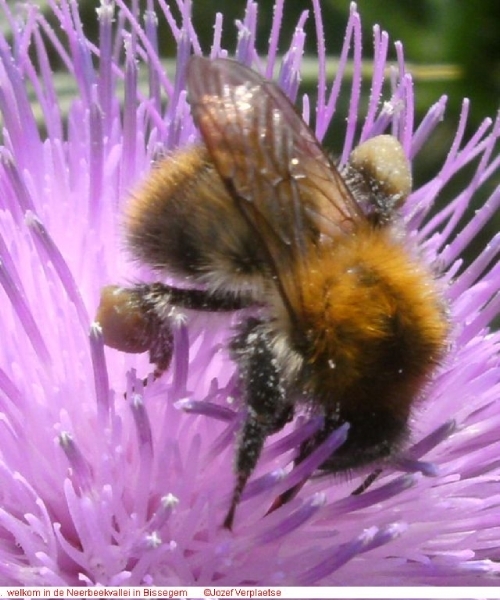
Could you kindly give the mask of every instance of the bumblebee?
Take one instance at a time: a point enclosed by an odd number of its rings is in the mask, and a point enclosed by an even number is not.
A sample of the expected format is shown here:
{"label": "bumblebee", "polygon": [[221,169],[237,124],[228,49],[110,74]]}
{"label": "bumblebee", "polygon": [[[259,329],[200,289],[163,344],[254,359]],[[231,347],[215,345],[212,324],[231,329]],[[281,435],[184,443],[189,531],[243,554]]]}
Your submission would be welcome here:
{"label": "bumblebee", "polygon": [[[229,344],[229,352],[239,371],[246,408],[244,422],[236,443],[235,484],[224,526],[232,529],[235,511],[247,481],[257,463],[267,437],[285,427],[299,406],[324,418],[322,427],[297,450],[296,465],[303,460],[339,426],[350,423],[347,440],[319,468],[335,474],[385,459],[398,452],[408,435],[409,412],[445,351],[447,320],[435,277],[405,240],[397,223],[397,212],[412,189],[410,167],[400,143],[390,135],[377,136],[354,149],[347,166],[340,170],[322,148],[314,134],[278,86],[235,60],[192,57],[188,64],[187,87],[193,117],[201,135],[201,143],[172,152],[156,166],[130,200],[125,221],[127,243],[134,257],[160,273],[181,278],[191,286],[186,290],[162,283],[142,284],[129,288],[105,287],[96,319],[101,323],[105,343],[120,350],[134,352],[149,351],[158,374],[167,368],[173,351],[174,312],[183,309],[232,312],[255,306],[254,314],[242,318]],[[276,505],[287,501],[295,491],[290,489]]]}

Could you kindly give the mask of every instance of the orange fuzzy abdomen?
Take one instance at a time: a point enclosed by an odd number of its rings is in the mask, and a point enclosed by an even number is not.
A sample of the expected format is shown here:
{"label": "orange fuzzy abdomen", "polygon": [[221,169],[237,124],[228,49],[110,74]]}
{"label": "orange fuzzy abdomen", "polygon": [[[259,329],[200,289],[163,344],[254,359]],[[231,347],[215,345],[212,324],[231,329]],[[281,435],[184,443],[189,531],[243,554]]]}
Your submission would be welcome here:
{"label": "orange fuzzy abdomen", "polygon": [[[411,406],[444,352],[447,329],[447,324],[442,302],[432,275],[384,230],[369,229],[341,239],[310,262],[300,277],[303,312],[294,339],[305,359],[303,386],[308,396],[328,414],[338,414],[340,422],[350,421],[354,433],[378,437],[372,430],[376,422],[393,421],[395,430],[406,425]],[[380,437],[394,435],[381,432]]]}

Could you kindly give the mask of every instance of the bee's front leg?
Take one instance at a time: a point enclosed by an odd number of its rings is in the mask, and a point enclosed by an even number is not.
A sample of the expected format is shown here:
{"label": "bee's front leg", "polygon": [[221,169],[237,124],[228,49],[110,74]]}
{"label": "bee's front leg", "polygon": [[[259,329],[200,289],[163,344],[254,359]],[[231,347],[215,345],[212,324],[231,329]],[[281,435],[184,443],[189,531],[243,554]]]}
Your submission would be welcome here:
{"label": "bee's front leg", "polygon": [[247,412],[243,426],[238,439],[235,464],[236,480],[229,510],[224,521],[224,527],[231,530],[236,509],[247,481],[257,463],[267,436],[283,428],[293,417],[293,406],[286,396],[285,389],[277,362],[272,350],[270,335],[264,322],[251,318],[231,344],[232,354],[239,367],[241,379],[243,383]]}
{"label": "bee's front leg", "polygon": [[102,289],[100,302],[95,319],[101,326],[104,343],[108,346],[124,352],[135,353],[149,352],[150,362],[155,365],[155,376],[160,376],[169,366],[173,352],[173,335],[172,326],[179,313],[176,309],[184,309],[215,312],[240,310],[252,304],[250,299],[235,295],[209,293],[203,290],[178,288],[161,283],[139,284],[133,287],[107,286]]}

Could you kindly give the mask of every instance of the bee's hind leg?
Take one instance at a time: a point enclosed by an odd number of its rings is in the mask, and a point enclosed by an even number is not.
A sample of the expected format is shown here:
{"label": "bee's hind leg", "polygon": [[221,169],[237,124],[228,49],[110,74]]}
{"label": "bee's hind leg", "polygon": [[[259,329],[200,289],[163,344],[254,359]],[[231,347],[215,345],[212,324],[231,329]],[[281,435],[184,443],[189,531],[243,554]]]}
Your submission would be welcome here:
{"label": "bee's hind leg", "polygon": [[236,469],[236,481],[229,510],[223,524],[228,529],[232,528],[236,508],[247,481],[257,463],[267,436],[283,428],[293,417],[293,405],[287,400],[282,380],[270,342],[270,336],[263,322],[250,318],[231,344],[231,351],[239,367],[247,406],[247,412],[237,445],[235,471]]}

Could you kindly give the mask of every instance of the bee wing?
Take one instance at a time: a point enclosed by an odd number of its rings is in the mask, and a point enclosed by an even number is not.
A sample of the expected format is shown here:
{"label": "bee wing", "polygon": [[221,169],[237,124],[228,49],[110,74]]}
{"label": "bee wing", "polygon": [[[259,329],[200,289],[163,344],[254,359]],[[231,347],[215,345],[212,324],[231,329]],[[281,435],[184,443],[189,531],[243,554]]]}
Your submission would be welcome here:
{"label": "bee wing", "polygon": [[307,260],[307,254],[311,249],[312,230],[318,235],[332,235],[352,232],[358,219],[365,218],[341,176],[293,105],[278,86],[238,62],[227,59],[211,60],[196,56],[191,58],[187,74],[187,85],[194,118],[218,172],[225,182],[239,208],[262,242],[270,257],[270,262],[283,289],[286,276],[298,261]]}

